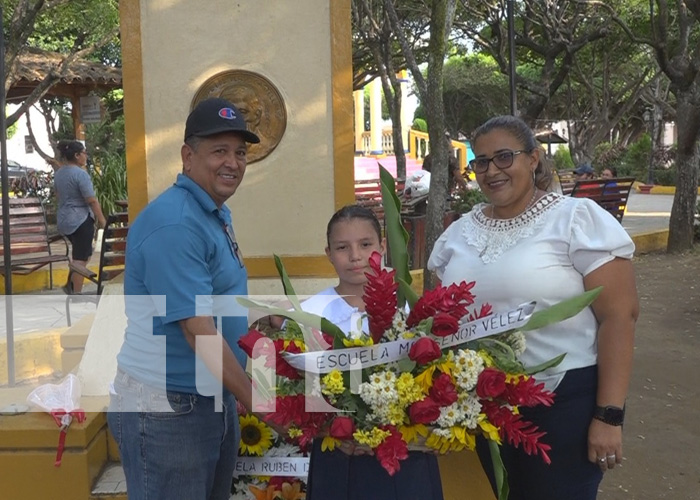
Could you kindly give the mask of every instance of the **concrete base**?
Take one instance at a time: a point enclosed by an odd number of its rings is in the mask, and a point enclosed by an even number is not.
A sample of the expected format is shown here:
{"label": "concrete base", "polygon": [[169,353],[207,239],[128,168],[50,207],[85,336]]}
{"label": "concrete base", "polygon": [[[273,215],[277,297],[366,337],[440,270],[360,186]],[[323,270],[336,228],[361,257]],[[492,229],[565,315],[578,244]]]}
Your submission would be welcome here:
{"label": "concrete base", "polygon": [[44,412],[31,412],[26,414],[9,417],[0,417],[0,487],[2,498],[12,499],[35,500],[55,499],[60,500],[78,500],[90,498],[93,484],[107,461],[107,436],[105,413],[89,413],[85,422],[81,424],[74,422],[70,427],[66,436],[65,450],[60,468],[54,466],[59,435],[59,429],[52,418]]}

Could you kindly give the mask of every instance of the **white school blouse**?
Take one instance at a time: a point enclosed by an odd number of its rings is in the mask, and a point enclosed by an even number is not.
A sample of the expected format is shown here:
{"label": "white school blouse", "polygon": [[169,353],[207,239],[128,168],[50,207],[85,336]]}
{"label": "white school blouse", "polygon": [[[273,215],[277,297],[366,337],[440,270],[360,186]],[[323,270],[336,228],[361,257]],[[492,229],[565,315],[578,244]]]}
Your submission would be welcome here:
{"label": "white school blouse", "polygon": [[[548,193],[526,212],[512,219],[493,219],[483,214],[485,204],[479,204],[449,227],[437,241],[429,258],[428,267],[435,272],[444,284],[474,281],[475,304],[490,303],[495,312],[505,311],[532,300],[537,302],[535,310],[540,310],[585,292],[583,277],[617,257],[631,259],[634,252],[634,244],[617,219],[589,199],[567,197],[554,193]],[[534,376],[550,390],[555,389],[567,370],[595,365],[597,357],[597,320],[589,306],[571,319],[526,333],[526,350],[520,359],[526,367],[535,366],[562,353],[567,353],[561,364]]]}
{"label": "white school blouse", "polygon": [[367,316],[356,307],[350,306],[336,291],[334,287],[330,287],[325,289],[301,303],[301,306],[304,311],[316,314],[322,316],[339,327],[345,334],[351,337],[359,336],[359,332],[369,332]]}

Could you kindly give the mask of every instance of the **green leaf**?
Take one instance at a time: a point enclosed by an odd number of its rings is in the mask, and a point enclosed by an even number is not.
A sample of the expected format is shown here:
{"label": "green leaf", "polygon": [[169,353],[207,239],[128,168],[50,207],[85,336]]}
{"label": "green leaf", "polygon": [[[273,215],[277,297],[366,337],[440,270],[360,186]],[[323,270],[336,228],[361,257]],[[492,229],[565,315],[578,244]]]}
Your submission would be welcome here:
{"label": "green leaf", "polygon": [[601,286],[580,295],[556,304],[548,308],[534,313],[526,325],[519,329],[523,332],[542,328],[551,324],[565,320],[574,316],[587,307],[595,300],[602,290]]}
{"label": "green leaf", "polygon": [[507,472],[501,458],[499,446],[495,441],[489,440],[488,441],[491,457],[498,493],[498,500],[507,500],[509,495],[509,489],[507,477]]}
{"label": "green leaf", "polygon": [[[385,218],[386,236],[389,244],[392,266],[395,271],[395,279],[400,283],[399,279],[410,285],[412,281],[408,264],[408,256],[407,245],[409,236],[402,224],[401,219],[401,206],[397,195],[393,176],[379,163],[380,178],[382,193],[382,201]],[[404,289],[400,288],[397,293],[398,299],[398,307],[402,308],[405,303]]]}
{"label": "green leaf", "polygon": [[271,315],[277,315],[291,319],[303,325],[321,330],[321,331],[334,337],[334,348],[344,347],[342,341],[346,337],[340,328],[326,319],[315,314],[302,311],[291,311],[243,297],[236,297],[238,303],[250,309],[255,309],[264,311]]}
{"label": "green leaf", "polygon": [[549,368],[556,366],[561,363],[561,362],[565,357],[567,353],[564,353],[551,359],[536,366],[527,368],[524,372],[527,375],[532,375],[543,371]]}
{"label": "green leaf", "polygon": [[281,259],[278,255],[274,254],[273,255],[276,267],[282,283],[285,295],[288,297],[294,309],[298,311],[301,310],[301,306],[285,268],[283,263]]}
{"label": "green leaf", "polygon": [[403,373],[403,372],[410,373],[412,372],[416,365],[416,363],[408,358],[402,358],[404,359],[400,359],[397,363],[399,371]]}
{"label": "green leaf", "polygon": [[409,283],[400,278],[395,278],[399,285],[399,290],[403,295],[410,308],[413,308],[419,297],[413,289]]}

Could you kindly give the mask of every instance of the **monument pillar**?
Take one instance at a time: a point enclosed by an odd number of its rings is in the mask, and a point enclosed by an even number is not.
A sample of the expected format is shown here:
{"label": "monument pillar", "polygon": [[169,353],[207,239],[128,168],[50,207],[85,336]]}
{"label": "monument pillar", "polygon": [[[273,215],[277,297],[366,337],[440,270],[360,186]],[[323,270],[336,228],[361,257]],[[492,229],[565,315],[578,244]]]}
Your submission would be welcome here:
{"label": "monument pillar", "polygon": [[[280,254],[291,277],[307,279],[335,276],[324,252],[326,224],[335,210],[354,201],[354,153],[350,0],[298,0],[292,3],[267,0],[176,2],[169,0],[120,0],[123,59],[129,204],[130,218],[134,218],[145,205],[173,183],[182,168],[180,156],[185,120],[190,110],[197,101],[215,94],[229,99],[241,108],[251,129],[264,139],[259,148],[251,147],[251,156],[241,187],[228,203],[232,211],[236,233],[251,280],[251,291],[279,293],[279,282],[272,254]],[[306,30],[289,30],[290,26],[314,26]]]}

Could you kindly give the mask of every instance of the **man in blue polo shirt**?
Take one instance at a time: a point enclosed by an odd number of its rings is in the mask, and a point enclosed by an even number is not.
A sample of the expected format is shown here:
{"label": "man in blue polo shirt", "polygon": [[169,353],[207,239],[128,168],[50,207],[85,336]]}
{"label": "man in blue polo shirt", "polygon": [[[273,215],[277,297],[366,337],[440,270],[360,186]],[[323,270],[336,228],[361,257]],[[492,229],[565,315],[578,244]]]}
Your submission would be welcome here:
{"label": "man in blue polo shirt", "polygon": [[[259,138],[247,129],[243,115],[227,100],[211,97],[199,103],[187,118],[184,142],[181,151],[183,170],[174,184],[146,207],[135,220],[128,234],[124,287],[126,298],[127,325],[124,342],[118,357],[118,369],[108,415],[109,426],[119,446],[130,499],[192,499],[228,500],[239,440],[236,398],[247,407],[251,408],[251,385],[242,367],[245,357],[235,342],[248,328],[245,312],[236,313],[228,309],[228,317],[218,318],[217,304],[227,297],[247,294],[247,274],[233,231],[230,211],[224,204],[238,189],[246,169],[247,143],[259,143]],[[217,380],[210,372],[220,374]]]}

